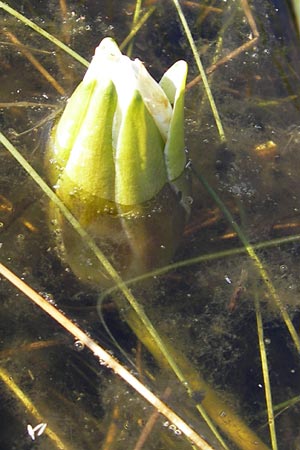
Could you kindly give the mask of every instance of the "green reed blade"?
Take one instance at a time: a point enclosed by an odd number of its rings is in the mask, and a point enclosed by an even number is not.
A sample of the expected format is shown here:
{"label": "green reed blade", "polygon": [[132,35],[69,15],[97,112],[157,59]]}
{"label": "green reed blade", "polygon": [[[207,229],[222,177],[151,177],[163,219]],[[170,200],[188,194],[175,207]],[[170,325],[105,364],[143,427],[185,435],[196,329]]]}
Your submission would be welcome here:
{"label": "green reed blade", "polygon": [[219,134],[221,142],[226,142],[225,134],[218,110],[216,106],[206,74],[200,58],[192,35],[188,24],[185,17],[178,0],[172,0],[176,9],[181,22],[187,37],[189,43],[197,66],[202,79],[205,91],[209,101],[210,105],[216,124]]}
{"label": "green reed blade", "polygon": [[254,301],[256,313],[257,329],[261,361],[264,383],[265,396],[266,400],[268,419],[272,448],[272,450],[278,450],[276,432],[275,425],[275,421],[273,408],[271,388],[269,374],[268,364],[266,350],[264,340],[263,324],[261,312],[260,303],[258,299],[256,293],[255,296]]}

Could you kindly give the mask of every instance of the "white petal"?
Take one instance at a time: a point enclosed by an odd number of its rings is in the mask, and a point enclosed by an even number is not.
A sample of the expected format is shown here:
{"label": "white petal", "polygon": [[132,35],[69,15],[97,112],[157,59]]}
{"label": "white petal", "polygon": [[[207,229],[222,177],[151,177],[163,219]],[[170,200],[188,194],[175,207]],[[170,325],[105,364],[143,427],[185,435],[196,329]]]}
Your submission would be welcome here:
{"label": "white petal", "polygon": [[87,71],[84,77],[83,82],[88,82],[106,77],[110,78],[110,74],[112,71],[112,66],[119,61],[122,54],[119,48],[114,40],[110,38],[104,38],[95,50],[95,54]]}
{"label": "white petal", "polygon": [[155,121],[159,129],[164,140],[166,141],[172,115],[172,108],[168,99],[162,88],[159,85],[151,76],[146,69],[140,60],[136,59],[133,63],[136,72],[138,84],[138,89],[141,94],[145,104]]}
{"label": "white petal", "polygon": [[113,146],[115,150],[118,145],[119,134],[122,123],[127,113],[128,108],[132,101],[134,94],[137,90],[137,80],[135,71],[133,69],[132,61],[126,56],[122,55],[116,63],[110,65],[111,71],[111,78],[116,88],[117,94],[117,108],[115,114],[113,126]]}
{"label": "white petal", "polygon": [[165,147],[165,158],[169,181],[173,181],[183,172],[186,162],[186,157],[184,147],[184,100],[185,86],[187,74],[187,63],[184,61],[178,61],[165,73],[160,82],[161,86],[168,97],[169,101],[173,104],[173,114],[170,124],[168,136]]}
{"label": "white petal", "polygon": [[111,78],[116,88],[118,96],[118,102],[122,111],[125,113],[130,103],[131,103],[134,92],[138,89],[137,82],[137,77],[133,65],[132,61],[126,56],[122,55],[117,62],[112,66],[111,64]]}
{"label": "white petal", "polygon": [[180,60],[175,63],[166,71],[161,80],[159,84],[162,88],[167,96],[172,105],[176,102],[177,99],[185,88],[185,84],[186,80],[188,67],[186,61]]}
{"label": "white petal", "polygon": [[92,81],[105,79],[112,80],[116,88],[118,96],[118,106],[117,115],[114,128],[114,141],[117,137],[122,119],[128,107],[132,100],[133,93],[138,89],[149,112],[152,116],[164,140],[166,142],[172,114],[172,107],[164,91],[148,72],[140,60],[137,59],[134,61],[122,54],[117,45],[111,38],[104,38],[96,49],[94,57],[83,80],[84,84]]}

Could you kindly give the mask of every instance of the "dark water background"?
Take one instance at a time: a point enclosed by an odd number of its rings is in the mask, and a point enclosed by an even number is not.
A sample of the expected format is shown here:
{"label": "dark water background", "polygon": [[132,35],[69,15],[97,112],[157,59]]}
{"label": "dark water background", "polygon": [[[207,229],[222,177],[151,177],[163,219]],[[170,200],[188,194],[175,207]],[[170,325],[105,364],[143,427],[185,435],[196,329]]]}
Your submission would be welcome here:
{"label": "dark water background", "polygon": [[[253,245],[281,238],[281,242],[257,251],[295,328],[299,331],[299,257],[300,203],[299,42],[288,4],[265,1],[253,2],[253,12],[260,34],[259,43],[217,69],[209,79],[226,134],[226,144],[221,142],[201,83],[188,90],[186,96],[186,142],[195,172],[204,175]],[[298,403],[287,403],[299,395],[299,356],[276,305],[249,257],[244,253],[216,257],[196,262],[200,256],[243,247],[230,224],[194,172],[192,214],[173,262],[192,261],[131,287],[159,331],[168,337],[174,347],[185,353],[193,365],[269,446],[269,436],[253,299],[258,298],[261,303],[274,406],[287,402],[286,408],[279,408],[276,420],[278,447],[283,450],[300,448]],[[43,418],[62,440],[66,449],[104,449],[108,427],[116,423],[113,449],[133,448],[152,409],[50,319],[32,305],[5,280],[1,280],[0,350],[1,364],[41,413]],[[82,284],[58,257],[55,238],[49,231],[47,216],[48,202],[38,187],[2,146],[0,174],[1,261],[44,296],[49,298],[82,328],[132,368],[103,328],[99,313],[123,349],[135,363],[140,362],[143,379],[161,396],[167,386],[172,388],[170,404],[217,448],[221,448],[203,424],[194,421],[193,406],[179,383],[143,349],[142,354],[137,339],[124,320],[126,312],[118,310],[115,294],[106,297],[101,307],[98,302],[104,288]],[[1,131],[8,137],[39,173],[44,174],[44,144],[54,112],[62,107],[85,71],[84,67],[8,14],[1,10],[0,115]],[[111,36],[120,44],[130,31],[134,12],[134,1],[68,2],[65,17],[57,1],[8,2],[48,31],[66,42],[89,61],[102,37]],[[217,51],[219,59],[249,40],[251,32],[239,1],[224,2],[202,2],[181,2],[205,67],[211,66]],[[181,57],[189,63],[189,81],[199,74],[172,2],[146,2],[144,12],[153,4],[157,8],[137,34],[133,47],[133,56],[141,59],[155,78],[159,79],[168,67]],[[59,448],[48,436],[41,436],[34,443],[27,434],[26,426],[36,421],[1,381],[0,426],[0,449],[50,449]],[[144,448],[149,449],[191,448],[190,444],[164,425],[164,419],[160,417]],[[65,94],[58,93],[33,67],[11,40],[9,33],[13,33],[63,86]],[[239,448],[228,440],[229,449]]]}

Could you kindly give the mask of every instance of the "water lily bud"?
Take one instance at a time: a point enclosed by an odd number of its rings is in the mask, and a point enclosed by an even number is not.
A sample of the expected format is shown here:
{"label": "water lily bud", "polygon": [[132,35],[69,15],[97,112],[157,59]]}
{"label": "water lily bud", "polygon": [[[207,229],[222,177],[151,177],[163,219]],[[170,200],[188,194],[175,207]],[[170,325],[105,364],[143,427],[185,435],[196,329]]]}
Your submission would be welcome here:
{"label": "water lily bud", "polygon": [[[188,182],[185,172],[186,158],[184,147],[184,92],[187,73],[187,63],[179,60],[164,75],[159,84],[153,79],[139,60],[132,60],[121,53],[116,43],[110,38],[105,38],[96,50],[95,55],[82,81],[72,95],[61,117],[52,129],[46,155],[46,166],[49,179],[59,196],[85,229],[95,238],[101,249],[110,248],[106,252],[112,259],[116,242],[121,250],[116,261],[112,261],[122,275],[131,276],[164,263],[171,257],[178,242],[187,215],[185,205],[185,186]],[[99,280],[97,261],[74,243],[76,239],[71,230],[66,231],[67,226],[59,211],[52,213],[61,230],[61,238],[66,260],[77,275],[84,279]],[[86,258],[92,261],[88,269],[84,262]]]}

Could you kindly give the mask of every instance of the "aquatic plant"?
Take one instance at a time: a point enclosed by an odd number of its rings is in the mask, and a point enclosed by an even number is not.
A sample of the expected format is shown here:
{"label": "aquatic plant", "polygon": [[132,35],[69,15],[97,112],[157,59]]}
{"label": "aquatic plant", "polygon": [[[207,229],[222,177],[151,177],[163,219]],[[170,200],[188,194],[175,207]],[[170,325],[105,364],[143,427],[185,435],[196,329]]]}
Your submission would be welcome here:
{"label": "aquatic plant", "polygon": [[[56,448],[125,448],[169,448],[262,448],[298,445],[297,412],[299,381],[294,375],[299,372],[297,303],[299,262],[298,165],[299,128],[296,123],[298,112],[296,47],[275,37],[280,29],[279,18],[288,16],[269,2],[183,2],[136,1],[134,15],[132,2],[104,1],[91,12],[93,2],[67,3],[61,0],[58,8],[28,1],[22,10],[32,22],[1,1],[0,6],[22,22],[4,15],[2,67],[11,75],[13,89],[6,89],[7,76],[3,75],[3,131],[0,135],[3,156],[0,204],[1,224],[1,275],[20,290],[16,293],[5,281],[1,283],[3,300],[1,323],[5,336],[0,375],[7,396],[17,397],[18,416],[12,418],[6,447],[19,446],[19,436],[14,437],[29,413],[33,416],[27,421],[28,439],[51,439]],[[68,47],[75,48],[89,59],[101,36],[114,36],[123,52],[140,57],[157,79],[177,58],[188,60],[190,78],[186,90],[186,125],[194,199],[191,223],[184,229],[183,244],[170,264],[148,272],[148,267],[157,267],[159,261],[146,261],[145,255],[161,251],[161,260],[168,260],[175,250],[172,245],[159,249],[167,220],[160,207],[174,220],[171,194],[180,212],[180,224],[187,216],[178,191],[185,191],[167,174],[165,186],[151,199],[131,206],[89,194],[76,203],[82,193],[65,173],[69,158],[59,163],[53,151],[59,119],[55,120],[48,155],[48,180],[50,187],[45,182],[41,159],[42,124],[53,120],[58,105],[63,103],[90,63]],[[101,342],[130,366],[131,374],[97,343]],[[126,382],[157,408],[154,414],[127,386]],[[175,415],[147,389],[147,384],[173,407]],[[34,309],[21,300],[20,291],[40,307]],[[48,220],[49,199],[54,236],[49,236]],[[99,214],[82,212],[87,205],[99,207]],[[151,227],[142,226],[145,214],[152,216]],[[56,251],[58,242],[66,264],[59,262]],[[36,25],[42,22],[44,28],[53,31],[64,43]],[[60,183],[76,196],[59,193]],[[179,242],[182,228],[172,235],[172,242]],[[72,429],[71,445],[65,425],[67,419]],[[4,401],[2,407],[10,414],[16,412]],[[86,283],[81,283],[68,269],[68,261],[74,272]],[[65,336],[65,329],[74,339],[73,347]],[[116,338],[108,343],[107,331]],[[103,285],[112,283],[112,288],[103,291]],[[43,317],[41,307],[53,320]],[[52,42],[41,40],[36,31]],[[137,272],[143,276],[126,279]],[[156,190],[162,177],[155,179]],[[154,240],[144,245],[150,235]]]}
{"label": "aquatic plant", "polygon": [[[46,156],[46,165],[49,178],[57,194],[79,221],[106,250],[107,257],[113,255],[114,264],[125,277],[133,276],[163,264],[169,260],[178,244],[185,221],[189,214],[188,176],[185,171],[186,159],[184,140],[184,94],[187,71],[187,63],[179,60],[164,75],[159,84],[152,78],[140,60],[132,60],[121,53],[116,43],[110,38],[105,38],[96,49],[95,55],[82,81],[72,95],[61,117],[52,130]],[[83,255],[79,247],[75,252],[76,242],[70,230],[64,231],[63,219],[51,211],[55,226],[63,230],[60,235],[66,260],[76,274],[85,280],[98,282],[100,278],[92,256]],[[87,273],[86,259],[90,261]]]}

